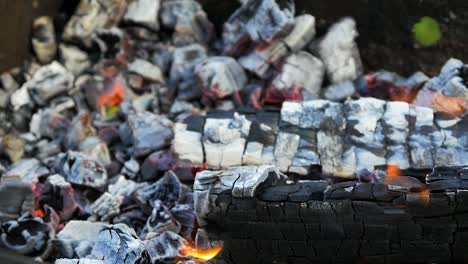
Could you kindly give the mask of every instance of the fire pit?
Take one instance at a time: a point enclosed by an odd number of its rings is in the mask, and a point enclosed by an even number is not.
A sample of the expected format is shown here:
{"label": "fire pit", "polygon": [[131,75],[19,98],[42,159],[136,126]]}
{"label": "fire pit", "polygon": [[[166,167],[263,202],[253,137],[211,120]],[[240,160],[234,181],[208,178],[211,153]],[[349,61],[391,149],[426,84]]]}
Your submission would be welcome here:
{"label": "fire pit", "polygon": [[[207,15],[202,4],[194,0],[81,0],[73,12],[60,14],[58,18],[43,16],[34,20],[31,29],[31,51],[34,56],[19,67],[0,74],[0,232],[0,258],[6,263],[20,263],[91,264],[312,263],[457,263],[466,261],[468,190],[468,65],[458,59],[449,59],[438,74],[417,72],[407,78],[387,70],[370,71],[357,41],[359,26],[352,17],[340,17],[330,23],[301,10],[290,0],[248,0],[226,6],[227,18],[222,22]],[[437,19],[426,17],[418,25],[414,45],[423,50],[430,49],[427,39],[437,44],[441,35],[425,37],[423,32],[440,30]],[[424,30],[424,21],[431,21],[430,28]]]}

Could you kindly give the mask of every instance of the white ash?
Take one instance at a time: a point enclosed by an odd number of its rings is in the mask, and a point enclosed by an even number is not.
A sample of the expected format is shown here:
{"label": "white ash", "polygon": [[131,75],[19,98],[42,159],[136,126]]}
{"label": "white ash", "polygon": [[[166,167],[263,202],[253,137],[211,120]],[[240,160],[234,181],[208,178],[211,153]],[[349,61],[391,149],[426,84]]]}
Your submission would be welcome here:
{"label": "white ash", "polygon": [[102,28],[109,27],[117,22],[124,14],[126,6],[126,1],[100,0],[81,0],[74,15],[70,19],[66,25],[63,35],[63,38],[68,41],[80,42],[86,46],[90,47],[97,31]]}
{"label": "white ash", "polygon": [[83,152],[85,154],[89,155],[90,158],[96,160],[105,166],[109,165],[111,163],[111,159],[109,151],[107,144],[103,142],[100,138],[93,136],[92,137],[88,137],[80,143],[79,147],[79,151]]}
{"label": "white ash", "polygon": [[72,74],[67,71],[60,63],[55,61],[50,64],[42,67],[37,70],[33,76],[32,79],[26,82],[21,89],[26,88],[30,96],[37,104],[42,105],[46,104],[49,100],[58,95],[65,93],[72,87],[74,78]]}
{"label": "white ash", "polygon": [[249,0],[237,10],[231,16],[224,25],[223,32],[223,38],[224,50],[227,52],[235,52],[238,47],[237,46],[246,38],[247,38],[254,42],[267,42],[272,40],[279,35],[285,35],[292,29],[294,21],[294,3],[291,1],[285,1],[281,6],[273,0],[267,0],[257,1]]}
{"label": "white ash", "polygon": [[149,112],[130,113],[127,118],[127,122],[119,128],[121,139],[126,143],[133,146],[135,156],[139,156],[147,154],[156,150],[159,150],[169,145],[173,137],[172,124],[170,120],[163,116],[156,115]]}
{"label": "white ash", "polygon": [[89,57],[87,53],[72,45],[60,44],[59,49],[62,63],[65,67],[69,71],[76,76],[80,74],[88,68],[91,67],[91,62]]}
{"label": "white ash", "polygon": [[161,4],[161,0],[139,0],[131,2],[128,6],[127,11],[122,20],[129,22],[145,26],[155,31],[159,30],[159,12]]}
{"label": "white ash", "polygon": [[247,77],[244,71],[237,61],[230,57],[210,57],[196,66],[195,73],[198,79],[202,85],[202,89],[209,97],[213,97],[217,99],[223,98],[241,90],[247,85]]}
{"label": "white ash", "polygon": [[345,18],[331,26],[326,36],[320,41],[318,51],[322,60],[323,60],[327,70],[328,75],[333,84],[349,80],[355,80],[362,74],[363,68],[359,53],[355,39],[358,35],[356,27],[356,22],[351,18]]}
{"label": "white ash", "polygon": [[121,202],[119,198],[119,197],[109,194],[111,193],[105,192],[91,205],[91,209],[93,213],[95,218],[101,220],[99,221],[107,222],[111,220],[120,213],[120,208]]}
{"label": "white ash", "polygon": [[291,55],[286,59],[279,75],[273,80],[272,85],[275,89],[282,90],[291,90],[298,87],[303,89],[303,98],[309,99],[318,98],[322,84],[324,73],[324,66],[322,62],[307,52],[301,51],[296,54]]}
{"label": "white ash", "polygon": [[100,231],[105,225],[105,223],[99,222],[82,221],[76,220],[70,220],[64,227],[57,235],[57,242],[59,245],[60,251],[63,257],[70,258],[78,257],[79,258],[84,258],[91,253],[91,251],[97,239],[97,237]]}
{"label": "white ash", "polygon": [[245,69],[254,73],[262,79],[267,79],[272,72],[271,71],[275,68],[279,68],[285,57],[292,53],[300,52],[313,38],[315,35],[315,18],[312,16],[307,14],[296,17],[293,30],[283,39],[275,40],[266,48],[261,44],[249,53],[239,58],[239,62]]}
{"label": "white ash", "polygon": [[339,82],[341,83],[332,84],[325,88],[323,93],[324,97],[328,100],[335,101],[344,101],[356,93],[356,87],[353,82],[348,80],[349,81]]}
{"label": "white ash", "polygon": [[164,84],[165,82],[162,72],[159,67],[147,61],[141,59],[137,59],[128,65],[128,70],[131,72],[137,73],[146,79],[148,79],[157,83]]}

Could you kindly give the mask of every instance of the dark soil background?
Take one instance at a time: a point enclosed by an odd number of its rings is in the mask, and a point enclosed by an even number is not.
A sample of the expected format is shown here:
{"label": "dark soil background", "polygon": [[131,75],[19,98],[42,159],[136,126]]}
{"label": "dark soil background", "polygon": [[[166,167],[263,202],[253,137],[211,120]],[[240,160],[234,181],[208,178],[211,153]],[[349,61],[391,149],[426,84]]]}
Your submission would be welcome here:
{"label": "dark soil background", "polygon": [[[310,13],[316,17],[319,34],[325,32],[328,26],[343,16],[351,16],[356,19],[360,35],[358,39],[359,47],[366,70],[386,69],[407,75],[419,70],[431,75],[438,73],[441,67],[448,58],[455,57],[468,63],[468,0],[312,0],[296,0],[297,14]],[[0,71],[20,64],[28,55],[30,26],[34,16],[45,14],[56,14],[58,10],[72,10],[77,0],[0,0],[0,24],[2,28],[0,32]],[[419,47],[414,43],[411,28],[422,16],[430,16],[438,21],[443,33],[441,41],[434,47],[425,48]],[[220,32],[222,28],[222,24],[227,18],[239,5],[236,0],[199,0],[203,5],[211,20]],[[38,4],[33,8],[34,1]]]}

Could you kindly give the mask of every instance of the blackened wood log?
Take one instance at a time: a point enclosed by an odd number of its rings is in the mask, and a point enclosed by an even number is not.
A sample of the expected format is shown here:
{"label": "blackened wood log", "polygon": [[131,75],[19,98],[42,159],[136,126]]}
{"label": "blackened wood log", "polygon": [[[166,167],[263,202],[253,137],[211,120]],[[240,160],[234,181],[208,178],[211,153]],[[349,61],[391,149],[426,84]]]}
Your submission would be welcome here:
{"label": "blackened wood log", "polygon": [[[428,184],[418,183],[414,178],[401,176],[397,181],[389,178],[383,183],[359,183],[352,181],[330,185],[323,181],[303,181],[292,184],[285,184],[282,177],[274,168],[256,167],[233,168],[222,172],[203,172],[198,174],[194,188],[197,212],[213,244],[225,243],[218,263],[419,263],[463,263],[468,261],[468,253],[465,249],[468,245],[468,189],[457,186],[449,186],[436,192],[427,191],[436,179],[457,179],[462,183],[467,175],[467,166],[459,167],[436,167],[428,177]],[[248,179],[260,180],[258,186],[252,190],[252,183]],[[249,192],[238,192],[241,186],[248,188]]]}

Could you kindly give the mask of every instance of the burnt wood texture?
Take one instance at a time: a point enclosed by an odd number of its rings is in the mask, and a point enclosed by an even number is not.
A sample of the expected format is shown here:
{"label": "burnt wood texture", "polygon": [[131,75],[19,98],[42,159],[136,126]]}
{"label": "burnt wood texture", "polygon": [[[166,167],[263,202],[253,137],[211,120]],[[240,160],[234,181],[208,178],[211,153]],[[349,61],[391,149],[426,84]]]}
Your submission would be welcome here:
{"label": "burnt wood texture", "polygon": [[[468,190],[463,186],[468,175],[466,167],[437,167],[427,178],[427,184],[420,183],[413,178],[401,176],[398,181],[378,183],[359,183],[352,181],[328,185],[325,181],[313,182],[301,182],[294,184],[259,187],[255,197],[237,197],[235,186],[231,192],[225,191],[210,199],[214,206],[205,217],[207,230],[212,241],[224,241],[224,248],[219,263],[397,263],[466,263],[468,256],[466,249],[468,242]],[[233,184],[241,186],[242,176]],[[449,181],[455,184],[450,186]]]}

